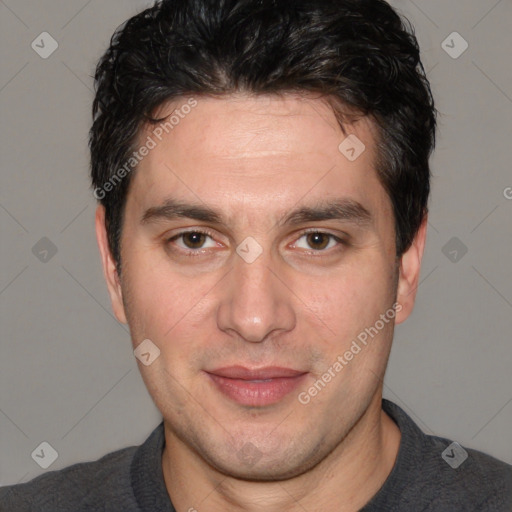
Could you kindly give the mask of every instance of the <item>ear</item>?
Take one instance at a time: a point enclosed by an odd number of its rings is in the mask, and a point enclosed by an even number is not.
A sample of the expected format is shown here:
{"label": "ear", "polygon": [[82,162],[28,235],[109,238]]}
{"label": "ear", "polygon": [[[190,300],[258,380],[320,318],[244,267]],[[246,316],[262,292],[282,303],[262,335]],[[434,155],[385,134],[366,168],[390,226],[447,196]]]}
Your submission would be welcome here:
{"label": "ear", "polygon": [[105,206],[99,205],[96,210],[95,222],[96,236],[100,252],[103,267],[103,271],[111,301],[114,314],[118,321],[122,323],[127,324],[123,301],[121,284],[114,261],[109,248],[106,228],[105,223]]}
{"label": "ear", "polygon": [[425,214],[422,222],[409,249],[401,256],[399,271],[397,294],[396,302],[400,305],[396,309],[397,313],[395,323],[398,324],[404,322],[408,318],[412,311],[414,306],[419,279],[426,238],[428,215]]}

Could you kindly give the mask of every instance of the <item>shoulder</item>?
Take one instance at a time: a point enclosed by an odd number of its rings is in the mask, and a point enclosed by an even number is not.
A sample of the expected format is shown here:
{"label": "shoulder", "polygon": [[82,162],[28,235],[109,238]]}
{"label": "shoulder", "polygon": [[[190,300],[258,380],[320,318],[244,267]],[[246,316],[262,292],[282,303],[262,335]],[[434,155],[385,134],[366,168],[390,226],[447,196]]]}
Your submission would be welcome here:
{"label": "shoulder", "polygon": [[425,459],[424,470],[427,481],[434,482],[438,495],[435,499],[440,502],[447,502],[460,505],[467,502],[468,510],[505,511],[512,510],[512,466],[506,463],[480,451],[462,446],[458,443],[443,437],[425,435],[423,454]]}
{"label": "shoulder", "polygon": [[377,498],[375,503],[392,503],[397,506],[396,510],[414,510],[442,512],[460,510],[469,511],[508,512],[512,510],[512,466],[480,451],[466,447],[448,438],[424,433],[400,407],[389,401],[383,399],[383,408],[394,420],[400,428],[402,436],[398,456],[390,477]]}
{"label": "shoulder", "polygon": [[116,503],[116,507],[126,503],[126,507],[119,510],[130,510],[129,506],[134,502],[130,480],[130,466],[137,447],[133,446],[112,452],[95,461],[78,463],[59,470],[49,472],[35,478],[29,482],[0,488],[0,510],[5,510],[21,512],[28,511],[48,512],[98,510],[106,510],[105,503]]}

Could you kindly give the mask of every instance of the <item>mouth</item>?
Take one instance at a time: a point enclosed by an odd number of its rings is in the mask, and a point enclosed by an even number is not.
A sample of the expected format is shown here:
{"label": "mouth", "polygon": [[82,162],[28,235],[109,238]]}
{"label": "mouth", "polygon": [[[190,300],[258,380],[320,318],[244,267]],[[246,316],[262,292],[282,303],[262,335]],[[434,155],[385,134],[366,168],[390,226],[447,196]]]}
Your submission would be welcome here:
{"label": "mouth", "polygon": [[270,367],[252,370],[241,366],[232,366],[205,372],[208,376],[216,389],[229,399],[241,405],[254,406],[263,406],[277,403],[294,390],[304,381],[308,372],[300,371],[288,368]]}

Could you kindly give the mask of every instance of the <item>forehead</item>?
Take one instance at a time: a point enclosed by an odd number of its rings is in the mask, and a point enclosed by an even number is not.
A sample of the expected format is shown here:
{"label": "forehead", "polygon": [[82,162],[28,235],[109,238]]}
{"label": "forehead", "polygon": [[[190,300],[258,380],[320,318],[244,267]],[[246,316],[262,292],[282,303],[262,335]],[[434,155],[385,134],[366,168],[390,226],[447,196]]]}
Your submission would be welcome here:
{"label": "forehead", "polygon": [[[186,107],[192,98],[184,98],[173,101],[163,106],[155,113],[157,117],[167,117],[172,119],[172,127],[164,125],[163,142],[175,147],[180,146],[186,151],[196,150],[189,156],[211,154],[218,158],[262,158],[269,155],[300,155],[330,153],[337,148],[340,136],[345,136],[327,100],[315,97],[310,94],[254,95],[239,93],[215,98],[202,96],[194,99],[197,106],[190,109]],[[350,127],[352,132],[359,131],[366,139],[374,129],[371,120],[363,118]],[[143,131],[143,135],[153,133],[155,129],[152,125]]]}
{"label": "forehead", "polygon": [[[302,200],[337,199],[342,195],[363,203],[371,198],[383,202],[383,191],[374,169],[376,129],[368,118],[363,118],[342,130],[331,107],[324,100],[300,95],[264,95],[252,96],[240,94],[218,98],[194,97],[195,105],[191,108],[183,106],[194,104],[188,96],[160,108],[154,115],[159,118],[167,117],[162,123],[148,126],[141,133],[138,144],[144,144],[150,137],[155,145],[139,164],[130,188],[130,193],[141,207],[147,208],[170,196],[199,201],[235,214],[238,208],[251,209],[261,212],[271,208],[284,213],[288,207]],[[364,146],[364,151],[352,161],[338,149],[350,133]]]}

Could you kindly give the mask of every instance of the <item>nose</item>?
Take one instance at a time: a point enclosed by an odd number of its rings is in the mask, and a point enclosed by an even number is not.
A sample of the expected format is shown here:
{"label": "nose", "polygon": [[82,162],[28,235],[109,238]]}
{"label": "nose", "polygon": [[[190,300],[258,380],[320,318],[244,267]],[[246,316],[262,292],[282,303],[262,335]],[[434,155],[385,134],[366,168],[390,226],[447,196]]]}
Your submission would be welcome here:
{"label": "nose", "polygon": [[246,341],[256,343],[263,341],[276,331],[288,331],[294,328],[296,321],[296,316],[292,305],[293,293],[286,283],[286,276],[272,265],[272,260],[265,251],[254,261],[249,263],[235,253],[234,266],[227,276],[217,313],[217,322],[219,329],[231,333],[235,332],[237,336]]}

